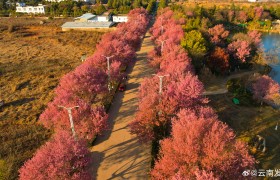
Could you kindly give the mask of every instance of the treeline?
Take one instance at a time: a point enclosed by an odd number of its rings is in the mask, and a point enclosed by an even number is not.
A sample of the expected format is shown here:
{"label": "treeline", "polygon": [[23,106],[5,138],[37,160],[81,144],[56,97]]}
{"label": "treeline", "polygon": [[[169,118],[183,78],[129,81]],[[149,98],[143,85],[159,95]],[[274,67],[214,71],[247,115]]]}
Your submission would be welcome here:
{"label": "treeline", "polygon": [[[181,26],[186,23],[183,18],[176,19],[176,14],[168,8],[166,8],[159,12],[155,23],[151,30],[152,38],[157,46],[149,55],[150,64],[157,70],[157,75],[153,77],[145,78],[141,84],[139,91],[139,106],[135,118],[130,125],[131,132],[137,135],[139,139],[145,142],[153,142],[153,148],[152,153],[154,162],[151,173],[152,179],[238,179],[243,178],[242,173],[245,169],[250,169],[254,168],[255,159],[248,152],[246,144],[236,139],[233,131],[230,127],[219,120],[217,115],[214,111],[208,104],[209,100],[202,95],[204,88],[196,75],[189,56],[187,52],[179,43],[184,36],[184,32]],[[163,78],[162,88],[161,93],[159,93],[159,78]]]}
{"label": "treeline", "polygon": [[[27,1],[26,0],[26,5],[30,5],[35,6],[39,4],[37,3],[42,3],[46,5],[45,8],[45,15],[50,16],[55,16],[74,17],[82,15],[84,13],[90,12],[99,15],[109,10],[111,12],[114,14],[126,14],[133,9],[142,7],[146,9],[150,13],[155,10],[156,1],[154,0],[109,0],[106,5],[100,1],[96,1],[96,4],[81,2],[83,1],[77,1],[67,0],[59,2],[50,2],[42,1],[44,2],[38,1],[33,0],[31,1]],[[19,13],[15,13],[15,3],[7,4],[5,0],[1,0],[0,7],[0,14],[8,16],[10,14],[20,15]]]}

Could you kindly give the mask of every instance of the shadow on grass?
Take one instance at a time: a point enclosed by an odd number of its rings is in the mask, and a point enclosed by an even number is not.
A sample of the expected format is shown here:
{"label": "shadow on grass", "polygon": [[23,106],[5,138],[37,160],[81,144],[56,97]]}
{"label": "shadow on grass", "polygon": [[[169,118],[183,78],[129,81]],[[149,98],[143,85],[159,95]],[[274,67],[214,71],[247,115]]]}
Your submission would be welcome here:
{"label": "shadow on grass", "polygon": [[9,102],[3,105],[6,106],[20,106],[26,103],[28,103],[35,100],[35,98],[25,98],[17,100],[10,102]]}

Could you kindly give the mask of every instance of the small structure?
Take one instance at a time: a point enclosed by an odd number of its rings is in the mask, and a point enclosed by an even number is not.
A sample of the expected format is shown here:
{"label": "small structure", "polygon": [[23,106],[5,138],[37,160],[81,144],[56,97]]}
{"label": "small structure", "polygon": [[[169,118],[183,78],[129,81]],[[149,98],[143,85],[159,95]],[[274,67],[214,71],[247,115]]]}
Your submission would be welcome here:
{"label": "small structure", "polygon": [[239,105],[240,103],[238,99],[237,98],[233,98],[232,100],[234,104]]}
{"label": "small structure", "polygon": [[93,29],[106,28],[104,29],[112,27],[114,24],[114,22],[110,21],[108,22],[68,22],[64,23],[61,27],[62,27],[62,31],[75,30],[91,30]]}
{"label": "small structure", "polygon": [[22,13],[35,14],[45,14],[45,10],[44,5],[40,4],[37,6],[26,6],[25,3],[17,3],[16,12]]}
{"label": "small structure", "polygon": [[79,17],[75,18],[75,21],[73,22],[67,22],[62,25],[62,31],[75,30],[86,30],[99,29],[103,28],[104,29],[112,27],[115,23],[116,22],[111,21],[111,16],[109,13],[101,15],[95,15],[91,13],[86,13]]}
{"label": "small structure", "polygon": [[95,18],[97,16],[91,13],[86,13],[81,16],[76,18],[75,17],[75,22],[86,22]]}
{"label": "small structure", "polygon": [[82,16],[75,18],[75,22],[107,22],[111,21],[111,16],[110,14],[106,15],[107,14],[99,15],[95,15],[91,13],[85,13],[87,14],[83,14]]}
{"label": "small structure", "polygon": [[120,15],[118,16],[113,16],[113,22],[127,22],[128,21],[128,17],[124,15]]}

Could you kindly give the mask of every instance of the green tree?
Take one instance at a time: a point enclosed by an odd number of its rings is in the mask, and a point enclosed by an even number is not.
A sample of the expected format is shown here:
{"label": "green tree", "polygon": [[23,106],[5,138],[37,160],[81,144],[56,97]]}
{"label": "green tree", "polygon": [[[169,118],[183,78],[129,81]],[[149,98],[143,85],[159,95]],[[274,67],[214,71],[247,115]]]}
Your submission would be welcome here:
{"label": "green tree", "polygon": [[152,13],[154,9],[156,4],[156,0],[150,0],[148,5],[146,9],[149,13]]}
{"label": "green tree", "polygon": [[133,8],[137,8],[141,7],[141,0],[134,0],[133,5],[132,4]]}
{"label": "green tree", "polygon": [[106,9],[104,5],[103,4],[99,4],[94,8],[96,9],[94,9],[96,14],[99,15],[104,13],[105,11],[106,13]]}
{"label": "green tree", "polygon": [[85,5],[81,6],[81,9],[83,12],[84,13],[89,11],[89,6],[88,5]]}
{"label": "green tree", "polygon": [[189,32],[186,32],[184,36],[184,37],[181,41],[181,46],[186,49],[189,53],[192,59],[192,63],[197,71],[198,71],[202,68],[204,56],[207,51],[207,43],[201,32],[197,30],[193,30]]}
{"label": "green tree", "polygon": [[68,12],[66,8],[63,10],[63,17],[68,17]]}
{"label": "green tree", "polygon": [[115,9],[119,7],[119,1],[117,0],[113,0],[112,7]]}
{"label": "green tree", "polygon": [[113,2],[113,0],[108,0],[107,6],[108,8],[112,8]]}
{"label": "green tree", "polygon": [[167,5],[167,0],[160,0],[158,8],[159,6],[160,9],[163,8],[167,7],[168,3]]}
{"label": "green tree", "polygon": [[192,31],[185,33],[184,37],[181,42],[182,47],[183,47],[188,50],[189,53],[193,55],[204,55],[207,51],[207,44],[205,39],[200,31],[196,30],[192,30]]}

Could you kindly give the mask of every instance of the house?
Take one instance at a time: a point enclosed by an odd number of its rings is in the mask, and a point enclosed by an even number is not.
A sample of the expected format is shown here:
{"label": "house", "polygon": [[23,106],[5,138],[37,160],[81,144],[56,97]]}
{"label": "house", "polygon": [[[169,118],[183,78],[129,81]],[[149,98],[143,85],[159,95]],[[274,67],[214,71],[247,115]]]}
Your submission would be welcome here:
{"label": "house", "polygon": [[22,13],[35,14],[45,14],[45,10],[44,5],[40,4],[37,6],[26,6],[25,3],[17,3],[16,12]]}
{"label": "house", "polygon": [[113,22],[127,22],[128,21],[128,17],[124,15],[120,15],[118,16],[113,16]]}

